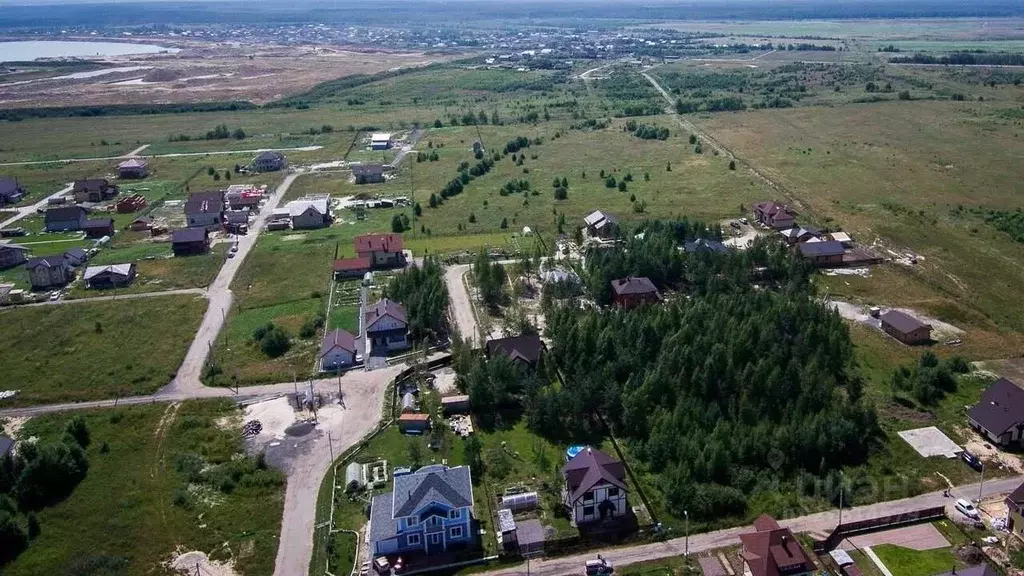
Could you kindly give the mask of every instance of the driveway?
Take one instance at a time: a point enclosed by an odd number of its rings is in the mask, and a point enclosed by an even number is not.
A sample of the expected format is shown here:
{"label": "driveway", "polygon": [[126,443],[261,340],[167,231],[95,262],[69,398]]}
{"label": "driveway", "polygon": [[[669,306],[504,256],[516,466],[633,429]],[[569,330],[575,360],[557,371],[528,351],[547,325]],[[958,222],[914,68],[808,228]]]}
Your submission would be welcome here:
{"label": "driveway", "polygon": [[[954,498],[944,496],[940,491],[905,499],[852,508],[843,510],[843,522],[868,519],[944,505],[951,509]],[[636,563],[683,555],[685,550],[685,538],[676,538],[662,542],[600,551],[601,555],[617,567]],[[689,552],[693,554],[723,547],[739,544],[739,535],[753,530],[752,525],[705,533],[689,535]],[[529,574],[541,576],[558,576],[571,573],[580,573],[586,560],[595,558],[596,550],[592,553],[531,562]],[[829,533],[838,522],[838,511],[833,510],[779,521],[782,526],[791,528],[795,533],[812,533],[820,536]],[[983,492],[987,495],[1007,494],[1021,484],[1024,477],[1013,477],[985,483]],[[527,575],[526,564],[513,567],[483,573],[489,576]],[[957,488],[958,493],[978,495],[978,484]]]}
{"label": "driveway", "polygon": [[157,395],[179,395],[189,392],[195,392],[197,396],[203,395],[203,386],[200,379],[202,371],[214,343],[224,324],[233,299],[230,286],[237,272],[258,239],[259,234],[273,210],[277,207],[293,182],[300,175],[294,173],[288,175],[264,205],[251,226],[248,234],[238,237],[237,244],[238,250],[234,258],[226,259],[221,269],[208,290],[209,305],[201,324],[181,366],[172,382]]}
{"label": "driveway", "polygon": [[470,265],[452,265],[445,270],[445,280],[449,293],[451,314],[458,332],[465,338],[470,345],[475,348],[480,345],[479,331],[473,310],[471,297],[465,282],[465,276],[470,269]]}

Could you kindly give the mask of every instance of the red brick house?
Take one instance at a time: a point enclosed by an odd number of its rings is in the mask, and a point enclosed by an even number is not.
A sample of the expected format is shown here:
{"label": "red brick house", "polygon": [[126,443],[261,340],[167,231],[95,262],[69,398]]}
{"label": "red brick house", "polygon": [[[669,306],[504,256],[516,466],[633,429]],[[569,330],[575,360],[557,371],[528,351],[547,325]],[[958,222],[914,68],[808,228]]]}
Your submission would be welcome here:
{"label": "red brick house", "polygon": [[404,246],[403,237],[399,234],[390,233],[386,234],[367,234],[354,237],[355,250],[360,258],[369,258],[373,269],[397,267],[405,265]]}
{"label": "red brick house", "polygon": [[647,277],[628,277],[621,279],[616,279],[611,282],[613,301],[616,305],[621,307],[630,308],[647,303],[658,303],[661,299],[659,294],[653,283]]}
{"label": "red brick house", "polygon": [[754,521],[755,532],[740,535],[743,548],[741,556],[745,566],[744,573],[748,572],[753,576],[810,576],[817,568],[806,552],[788,528],[782,528],[775,519],[767,515],[763,515]]}

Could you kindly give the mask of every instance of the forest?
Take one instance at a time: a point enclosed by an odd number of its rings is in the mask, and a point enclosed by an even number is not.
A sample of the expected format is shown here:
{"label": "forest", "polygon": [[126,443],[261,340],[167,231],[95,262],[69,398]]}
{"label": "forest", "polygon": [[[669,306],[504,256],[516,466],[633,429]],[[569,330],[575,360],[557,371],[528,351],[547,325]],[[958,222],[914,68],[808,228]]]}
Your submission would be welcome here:
{"label": "forest", "polygon": [[876,411],[862,399],[863,383],[857,371],[848,328],[839,316],[816,301],[809,279],[812,269],[776,242],[758,242],[748,250],[723,253],[686,253],[678,248],[698,236],[720,238],[721,231],[687,219],[671,222],[648,222],[631,232],[617,249],[592,252],[583,275],[587,294],[601,305],[609,303],[609,280],[629,275],[647,276],[668,295],[667,303],[628,310],[582,306],[574,296],[542,297],[550,355],[538,374],[515,375],[505,365],[464,360],[455,364],[475,407],[485,404],[492,413],[518,408],[531,431],[557,442],[598,442],[612,432],[624,446],[634,467],[651,474],[669,513],[681,518],[684,509],[697,521],[745,515],[748,495],[787,484],[798,491],[808,478],[827,478],[843,466],[862,464],[881,439]]}

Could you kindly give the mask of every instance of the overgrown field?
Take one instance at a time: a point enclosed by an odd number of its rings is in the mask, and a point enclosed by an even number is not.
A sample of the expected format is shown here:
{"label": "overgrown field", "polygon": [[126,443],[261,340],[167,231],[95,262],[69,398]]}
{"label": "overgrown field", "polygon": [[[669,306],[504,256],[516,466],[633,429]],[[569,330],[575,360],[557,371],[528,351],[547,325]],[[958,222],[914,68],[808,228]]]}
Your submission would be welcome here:
{"label": "overgrown field", "polygon": [[152,393],[172,379],[184,356],[207,306],[206,299],[190,296],[167,296],[120,301],[80,303],[0,310],[0,337],[7,344],[0,353],[0,363],[4,368],[4,388],[18,390],[18,395],[2,402],[4,406],[77,401]]}
{"label": "overgrown field", "polygon": [[[63,574],[104,574],[139,575],[170,572],[167,564],[174,554],[198,549],[218,561],[231,561],[240,574],[268,574],[273,571],[284,499],[284,478],[279,472],[268,469],[256,458],[244,457],[240,434],[241,416],[230,401],[206,401],[167,405],[155,404],[80,413],[89,431],[87,474],[67,497],[37,512],[41,532],[13,562],[1,569],[8,575]],[[59,442],[70,415],[56,414],[34,418],[20,431],[21,438],[38,437],[41,443]]]}

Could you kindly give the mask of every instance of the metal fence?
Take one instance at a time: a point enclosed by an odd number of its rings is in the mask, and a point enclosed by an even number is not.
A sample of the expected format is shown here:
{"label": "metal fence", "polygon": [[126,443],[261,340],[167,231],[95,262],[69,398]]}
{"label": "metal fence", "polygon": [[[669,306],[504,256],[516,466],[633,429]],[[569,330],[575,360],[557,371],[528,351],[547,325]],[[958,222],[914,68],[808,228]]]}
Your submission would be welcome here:
{"label": "metal fence", "polygon": [[847,523],[838,525],[825,539],[813,542],[813,551],[818,554],[824,554],[834,549],[841,542],[850,536],[879,530],[924,522],[945,518],[945,507],[933,507],[900,514],[886,516]]}

